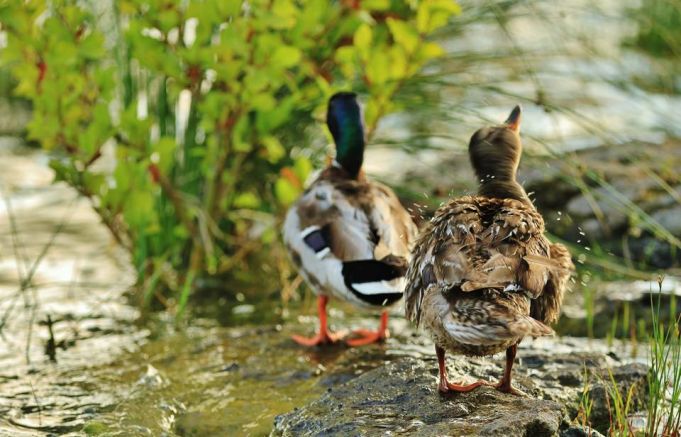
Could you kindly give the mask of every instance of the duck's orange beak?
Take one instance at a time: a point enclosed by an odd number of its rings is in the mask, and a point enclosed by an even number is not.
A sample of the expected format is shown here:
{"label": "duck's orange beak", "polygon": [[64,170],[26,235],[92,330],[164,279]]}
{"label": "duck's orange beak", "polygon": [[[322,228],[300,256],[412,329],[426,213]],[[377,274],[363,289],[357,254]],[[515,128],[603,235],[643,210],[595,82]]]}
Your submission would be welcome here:
{"label": "duck's orange beak", "polygon": [[520,105],[516,105],[505,122],[503,123],[507,126],[512,130],[517,133],[519,132],[521,118],[521,114],[522,110]]}

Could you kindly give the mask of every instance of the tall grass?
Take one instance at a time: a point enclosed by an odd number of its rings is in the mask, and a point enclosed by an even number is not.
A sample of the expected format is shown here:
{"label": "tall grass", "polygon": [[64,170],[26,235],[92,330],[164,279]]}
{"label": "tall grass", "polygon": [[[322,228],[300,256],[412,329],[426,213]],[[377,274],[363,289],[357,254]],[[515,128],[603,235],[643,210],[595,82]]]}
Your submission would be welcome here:
{"label": "tall grass", "polygon": [[[665,310],[661,305],[663,277],[657,280],[658,292],[655,297],[651,291],[650,306],[652,326],[648,334],[649,369],[646,384],[648,395],[644,413],[645,419],[645,429],[633,427],[632,414],[637,413],[634,409],[636,403],[634,398],[637,388],[636,384],[630,385],[625,391],[609,368],[606,377],[599,381],[605,387],[606,403],[610,418],[608,436],[631,436],[635,435],[677,437],[681,436],[681,333],[680,329],[681,315],[677,311],[676,298],[672,294],[669,309],[670,322],[665,324],[662,317]],[[591,397],[592,385],[589,380],[589,372],[585,369],[584,385],[575,421],[585,427],[592,428],[592,412],[594,401]],[[643,332],[644,327],[638,327],[639,332]],[[623,325],[622,330],[627,329],[629,325]]]}
{"label": "tall grass", "polygon": [[673,294],[670,309],[670,325],[665,327],[660,318],[660,306],[663,279],[659,278],[658,282],[659,292],[656,299],[651,296],[651,307],[653,323],[650,339],[650,364],[651,368],[648,377],[648,387],[649,391],[647,435],[679,436],[681,432],[681,345],[679,327],[680,315],[676,313],[676,300]]}
{"label": "tall grass", "polygon": [[610,416],[610,422],[609,435],[614,436],[629,436],[633,434],[632,428],[628,418],[631,411],[633,396],[636,387],[633,383],[629,388],[625,394],[621,392],[617,381],[611,369],[608,369],[609,384],[606,384],[607,390],[607,403]]}
{"label": "tall grass", "polygon": [[591,397],[591,390],[592,386],[589,380],[589,371],[585,366],[584,371],[584,385],[578,407],[578,411],[576,421],[581,424],[585,428],[590,429],[591,427],[590,419],[592,410],[594,405],[594,401]]}

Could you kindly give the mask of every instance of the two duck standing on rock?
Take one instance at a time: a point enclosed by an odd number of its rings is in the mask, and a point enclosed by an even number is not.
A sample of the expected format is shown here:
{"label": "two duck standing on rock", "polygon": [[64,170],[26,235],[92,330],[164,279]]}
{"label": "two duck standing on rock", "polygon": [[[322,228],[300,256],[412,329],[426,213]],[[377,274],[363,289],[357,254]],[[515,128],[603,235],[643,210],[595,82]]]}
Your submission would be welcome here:
{"label": "two duck standing on rock", "polygon": [[491,355],[506,350],[506,369],[496,388],[506,393],[521,394],[511,386],[511,371],[518,344],[525,336],[535,337],[554,334],[550,327],[558,318],[565,288],[574,266],[566,246],[549,241],[544,235],[544,222],[522,187],[515,179],[522,150],[519,134],[521,110],[517,105],[503,124],[479,129],[470,139],[469,156],[480,183],[478,195],[455,198],[441,206],[417,238],[417,227],[392,190],[367,178],[362,170],[365,141],[360,107],[354,93],[338,93],[330,98],[326,122],[336,144],[336,157],[288,211],[284,225],[284,240],[292,259],[310,286],[318,294],[319,332],[312,338],[293,336],[295,342],[308,346],[333,343],[342,339],[345,333],[330,333],[327,326],[326,307],[330,295],[362,307],[376,308],[382,311],[380,328],[376,331],[358,330],[344,342],[353,347],[384,340],[388,336],[386,307],[394,304],[405,294],[406,318],[428,331],[435,345],[439,368],[439,390],[464,392],[489,383],[481,380],[467,386],[448,382],[445,362],[445,352],[474,356]]}

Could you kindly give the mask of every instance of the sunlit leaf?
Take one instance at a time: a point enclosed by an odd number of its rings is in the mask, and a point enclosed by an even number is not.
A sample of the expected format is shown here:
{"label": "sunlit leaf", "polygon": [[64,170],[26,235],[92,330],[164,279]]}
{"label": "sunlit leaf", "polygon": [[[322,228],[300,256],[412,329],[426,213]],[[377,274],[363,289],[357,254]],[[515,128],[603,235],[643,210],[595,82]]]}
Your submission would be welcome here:
{"label": "sunlit leaf", "polygon": [[417,47],[420,41],[419,35],[411,25],[403,21],[391,18],[387,18],[387,23],[396,42],[402,46],[407,53],[412,53]]}
{"label": "sunlit leaf", "polygon": [[260,200],[257,195],[251,192],[246,192],[238,194],[233,203],[234,208],[242,208],[257,209],[260,205]]}
{"label": "sunlit leaf", "polygon": [[277,199],[282,206],[288,206],[292,204],[297,198],[300,192],[300,190],[295,186],[286,178],[281,177],[276,180],[275,185],[275,194]]}
{"label": "sunlit leaf", "polygon": [[304,183],[307,179],[312,171],[312,164],[308,157],[301,156],[296,159],[294,165],[294,170],[296,175],[301,183]]}
{"label": "sunlit leaf", "polygon": [[272,136],[267,136],[262,138],[262,142],[267,152],[267,158],[271,163],[275,163],[285,156],[286,152],[284,147],[276,137]]}
{"label": "sunlit leaf", "polygon": [[302,56],[300,49],[290,46],[279,46],[274,52],[270,61],[271,65],[284,68],[288,68],[293,66],[297,64],[300,60]]}
{"label": "sunlit leaf", "polygon": [[366,24],[362,24],[357,30],[354,35],[354,40],[353,38],[354,45],[364,58],[368,57],[370,52],[372,40],[372,31],[370,26]]}

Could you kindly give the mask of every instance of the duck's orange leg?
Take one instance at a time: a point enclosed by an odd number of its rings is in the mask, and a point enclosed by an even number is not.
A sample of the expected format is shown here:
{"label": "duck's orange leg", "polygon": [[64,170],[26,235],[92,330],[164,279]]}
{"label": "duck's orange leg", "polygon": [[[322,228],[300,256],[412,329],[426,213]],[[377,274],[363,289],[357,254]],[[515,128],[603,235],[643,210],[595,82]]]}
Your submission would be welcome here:
{"label": "duck's orange leg", "polygon": [[328,302],[328,296],[320,295],[317,300],[318,316],[320,325],[318,333],[313,337],[309,338],[293,334],[292,339],[297,343],[304,346],[312,346],[332,344],[340,340],[345,336],[345,332],[336,333],[332,333],[328,330],[327,321],[326,306]]}
{"label": "duck's orange leg", "polygon": [[447,393],[452,391],[457,392],[468,392],[483,385],[492,385],[485,381],[477,381],[468,385],[462,385],[450,383],[447,378],[447,373],[445,361],[445,349],[436,346],[436,352],[438,360],[439,370],[439,383],[438,388],[441,393]]}
{"label": "duck's orange leg", "polygon": [[358,335],[361,337],[346,340],[346,344],[352,347],[355,347],[383,341],[389,336],[389,332],[387,328],[388,320],[388,315],[387,311],[382,311],[379,329],[377,331],[373,331],[364,329],[359,329],[352,332]]}
{"label": "duck's orange leg", "polygon": [[511,381],[512,379],[512,369],[517,351],[517,343],[510,347],[506,349],[506,363],[504,373],[502,378],[499,383],[495,385],[496,389],[502,392],[512,394],[517,396],[521,396],[524,394],[522,392],[512,387]]}

